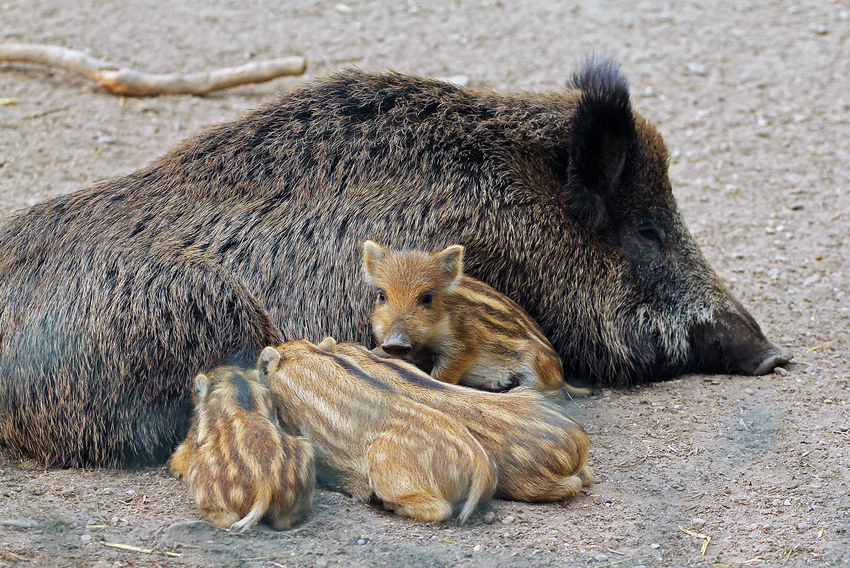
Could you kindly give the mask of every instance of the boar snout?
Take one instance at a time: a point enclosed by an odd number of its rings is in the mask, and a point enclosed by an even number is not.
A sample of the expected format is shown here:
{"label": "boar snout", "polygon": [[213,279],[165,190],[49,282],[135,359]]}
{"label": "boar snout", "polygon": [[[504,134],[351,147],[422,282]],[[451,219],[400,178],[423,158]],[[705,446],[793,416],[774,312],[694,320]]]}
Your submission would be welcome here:
{"label": "boar snout", "polygon": [[387,354],[398,357],[402,357],[410,353],[412,347],[409,341],[398,332],[395,332],[390,334],[382,344],[381,347]]}
{"label": "boar snout", "polygon": [[732,304],[728,310],[718,315],[714,323],[700,326],[694,330],[692,346],[694,346],[693,359],[698,371],[750,375],[763,375],[771,372],[774,368],[790,361],[792,356],[788,350],[774,345],[765,337],[756,321],[738,301],[732,298]]}
{"label": "boar snout", "polygon": [[752,373],[752,375],[764,375],[770,372],[777,367],[789,362],[792,357],[791,353],[787,349],[777,346],[767,341],[765,346],[769,349],[762,357],[761,362]]}

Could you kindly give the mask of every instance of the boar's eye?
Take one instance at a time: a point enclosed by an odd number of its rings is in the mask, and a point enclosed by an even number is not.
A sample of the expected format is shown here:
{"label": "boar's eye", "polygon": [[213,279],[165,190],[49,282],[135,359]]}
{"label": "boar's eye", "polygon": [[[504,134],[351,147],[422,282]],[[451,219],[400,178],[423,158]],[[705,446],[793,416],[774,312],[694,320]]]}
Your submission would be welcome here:
{"label": "boar's eye", "polygon": [[664,241],[663,231],[652,225],[644,225],[639,227],[637,231],[641,238],[654,244],[655,245],[661,245]]}
{"label": "boar's eye", "polygon": [[377,290],[376,300],[378,304],[382,304],[386,303],[386,295],[384,291],[382,290]]}
{"label": "boar's eye", "polygon": [[433,306],[433,298],[434,294],[431,292],[427,292],[421,295],[419,300],[419,304],[424,307],[429,308]]}

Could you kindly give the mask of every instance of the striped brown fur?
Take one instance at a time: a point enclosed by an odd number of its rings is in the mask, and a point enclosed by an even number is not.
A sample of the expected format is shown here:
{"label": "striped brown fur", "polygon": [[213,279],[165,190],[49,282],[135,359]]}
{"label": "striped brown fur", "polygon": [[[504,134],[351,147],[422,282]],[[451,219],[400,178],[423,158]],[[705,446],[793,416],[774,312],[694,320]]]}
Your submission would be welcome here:
{"label": "striped brown fur", "polygon": [[371,376],[413,400],[436,409],[456,419],[467,428],[496,462],[499,471],[497,495],[509,499],[536,502],[562,500],[578,494],[582,487],[592,484],[593,474],[587,465],[589,441],[584,431],[557,406],[537,392],[521,387],[506,393],[492,393],[438,382],[411,364],[399,360],[383,358],[354,343],[337,343],[327,337],[319,347],[347,359]]}
{"label": "striped brown fur", "polygon": [[287,342],[276,348],[268,347],[261,353],[258,368],[266,378],[284,427],[309,439],[316,449],[317,475],[320,481],[362,500],[375,496],[398,514],[422,521],[439,521],[447,519],[459,508],[458,520],[463,523],[477,506],[488,501],[496,489],[496,468],[491,458],[463,425],[443,413],[399,395],[390,387],[377,381],[343,358],[323,352],[305,340]]}
{"label": "striped brown fur", "polygon": [[279,425],[268,389],[259,381],[256,370],[248,371],[236,367],[220,366],[196,377],[195,411],[188,436],[171,457],[171,469],[177,476],[186,478],[192,495],[201,511],[214,525],[240,532],[247,530],[264,517],[277,530],[290,528],[307,514],[311,508],[315,485],[314,451],[311,445],[304,439],[285,434]]}
{"label": "striped brown fur", "polygon": [[414,250],[390,251],[370,240],[363,244],[363,271],[365,279],[377,292],[372,318],[373,331],[382,350],[415,364],[440,381],[496,391],[523,384],[548,393],[565,387],[570,394],[587,395],[589,391],[564,385],[561,359],[534,320],[517,304],[485,283],[463,274],[463,246],[454,245],[435,253]]}

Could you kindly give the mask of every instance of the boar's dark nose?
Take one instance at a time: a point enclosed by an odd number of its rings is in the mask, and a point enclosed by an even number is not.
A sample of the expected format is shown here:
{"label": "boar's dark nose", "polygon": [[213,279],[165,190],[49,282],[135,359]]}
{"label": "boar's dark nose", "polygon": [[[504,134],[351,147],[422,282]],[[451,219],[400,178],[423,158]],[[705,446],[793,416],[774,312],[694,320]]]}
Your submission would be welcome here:
{"label": "boar's dark nose", "polygon": [[753,375],[764,375],[770,372],[775,368],[789,362],[792,358],[791,354],[788,350],[774,345],[768,342],[769,351],[764,355],[761,361],[758,365],[752,372]]}
{"label": "boar's dark nose", "polygon": [[778,347],[772,343],[765,337],[756,321],[740,303],[733,298],[734,308],[725,318],[725,324],[730,335],[727,345],[730,349],[730,363],[728,371],[748,375],[764,375],[770,372],[776,367],[790,361],[791,355],[787,349]]}
{"label": "boar's dark nose", "polygon": [[406,355],[411,351],[412,347],[408,341],[398,333],[393,333],[382,343],[381,347],[385,352],[391,355],[400,357]]}
{"label": "boar's dark nose", "polygon": [[790,361],[792,357],[788,350],[776,346],[765,337],[756,321],[738,301],[732,298],[730,308],[719,314],[714,324],[696,327],[692,336],[692,359],[694,371],[741,374],[746,375],[765,375],[778,366]]}

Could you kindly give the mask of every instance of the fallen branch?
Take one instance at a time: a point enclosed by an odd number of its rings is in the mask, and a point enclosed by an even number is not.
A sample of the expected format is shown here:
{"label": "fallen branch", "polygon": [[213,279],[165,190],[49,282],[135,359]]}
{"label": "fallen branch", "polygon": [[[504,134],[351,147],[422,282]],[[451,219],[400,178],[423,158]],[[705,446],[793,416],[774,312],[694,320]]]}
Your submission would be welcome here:
{"label": "fallen branch", "polygon": [[241,66],[219,69],[214,71],[185,74],[155,74],[141,72],[92,57],[80,51],[49,45],[9,43],[0,45],[0,62],[20,62],[41,64],[61,68],[94,81],[115,94],[138,96],[166,94],[188,94],[199,95],[244,84],[265,82],[282,76],[304,74],[306,67],[305,57],[294,56],[249,63]]}

